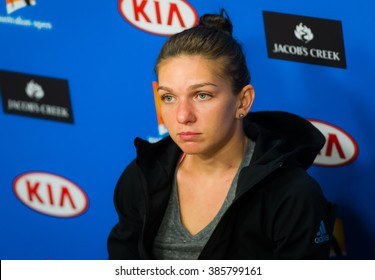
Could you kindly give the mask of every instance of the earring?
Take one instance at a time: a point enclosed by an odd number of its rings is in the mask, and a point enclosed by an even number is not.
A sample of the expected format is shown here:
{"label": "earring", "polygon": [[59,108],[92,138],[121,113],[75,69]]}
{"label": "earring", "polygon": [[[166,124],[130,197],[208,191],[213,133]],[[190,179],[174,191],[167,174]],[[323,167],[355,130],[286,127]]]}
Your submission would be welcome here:
{"label": "earring", "polygon": [[239,116],[240,119],[244,118],[244,114],[240,113]]}

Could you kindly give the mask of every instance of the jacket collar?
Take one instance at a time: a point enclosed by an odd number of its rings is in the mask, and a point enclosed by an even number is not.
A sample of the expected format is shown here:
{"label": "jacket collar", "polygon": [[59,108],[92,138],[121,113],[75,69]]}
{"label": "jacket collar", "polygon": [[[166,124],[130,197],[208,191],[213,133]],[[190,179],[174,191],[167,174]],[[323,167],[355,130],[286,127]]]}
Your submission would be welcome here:
{"label": "jacket collar", "polygon": [[[290,113],[276,111],[274,112],[257,112],[248,114],[244,120],[244,129],[247,136],[256,142],[254,153],[249,166],[262,166],[262,170],[272,170],[278,166],[285,164],[299,165],[306,169],[311,165],[316,156],[323,146],[325,142],[324,136],[308,121],[300,117]],[[137,149],[137,157],[136,161],[139,166],[147,176],[149,186],[153,186],[151,190],[156,191],[164,187],[167,182],[170,182],[174,174],[175,168],[182,152],[169,136],[153,144],[139,138],[135,138],[135,145]],[[258,174],[256,171],[251,174]]]}

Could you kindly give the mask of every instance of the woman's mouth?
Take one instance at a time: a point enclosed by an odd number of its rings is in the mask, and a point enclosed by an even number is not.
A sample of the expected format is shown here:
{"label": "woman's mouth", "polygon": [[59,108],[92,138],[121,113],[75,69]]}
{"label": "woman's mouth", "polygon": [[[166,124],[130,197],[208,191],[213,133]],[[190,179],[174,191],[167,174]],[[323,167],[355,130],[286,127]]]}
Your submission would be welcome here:
{"label": "woman's mouth", "polygon": [[179,138],[183,141],[193,141],[198,139],[201,134],[202,133],[193,132],[189,132],[189,131],[187,132],[181,132],[177,134]]}

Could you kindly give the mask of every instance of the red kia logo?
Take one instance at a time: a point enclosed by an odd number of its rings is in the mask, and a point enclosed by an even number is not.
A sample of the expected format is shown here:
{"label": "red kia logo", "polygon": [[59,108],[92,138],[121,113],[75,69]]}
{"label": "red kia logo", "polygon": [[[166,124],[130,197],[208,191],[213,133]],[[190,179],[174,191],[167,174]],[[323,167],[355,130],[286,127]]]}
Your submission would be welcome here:
{"label": "red kia logo", "polygon": [[317,128],[322,132],[326,139],[326,143],[316,158],[314,162],[315,165],[324,166],[340,166],[348,164],[352,162],[357,158],[359,153],[359,149],[357,144],[353,137],[346,132],[340,128],[331,124],[322,121],[314,120],[308,120]]}
{"label": "red kia logo", "polygon": [[119,0],[118,7],[121,14],[129,23],[142,30],[154,34],[169,36],[177,33],[194,26],[198,23],[198,15],[194,8],[190,4],[183,0]]}
{"label": "red kia logo", "polygon": [[30,172],[19,175],[14,181],[13,188],[15,193],[19,200],[27,206],[34,210],[47,215],[64,218],[77,216],[82,214],[88,209],[88,200],[87,196],[81,188],[71,181],[61,176],[45,172]]}

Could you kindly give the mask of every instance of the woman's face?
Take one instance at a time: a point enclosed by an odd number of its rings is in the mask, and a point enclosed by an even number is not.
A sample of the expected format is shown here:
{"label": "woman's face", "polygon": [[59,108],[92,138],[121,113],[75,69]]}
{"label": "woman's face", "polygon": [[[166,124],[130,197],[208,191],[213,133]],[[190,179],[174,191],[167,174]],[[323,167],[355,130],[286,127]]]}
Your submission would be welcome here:
{"label": "woman's face", "polygon": [[213,155],[226,147],[234,137],[238,137],[238,133],[242,133],[242,123],[238,118],[238,109],[241,105],[241,94],[237,95],[233,94],[230,80],[219,76],[217,72],[221,65],[214,61],[206,59],[200,56],[190,56],[186,55],[166,59],[159,65],[158,72],[158,92],[161,99],[161,112],[164,123],[169,132],[170,136],[183,151],[188,154],[199,154],[209,156]]}

